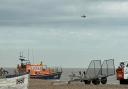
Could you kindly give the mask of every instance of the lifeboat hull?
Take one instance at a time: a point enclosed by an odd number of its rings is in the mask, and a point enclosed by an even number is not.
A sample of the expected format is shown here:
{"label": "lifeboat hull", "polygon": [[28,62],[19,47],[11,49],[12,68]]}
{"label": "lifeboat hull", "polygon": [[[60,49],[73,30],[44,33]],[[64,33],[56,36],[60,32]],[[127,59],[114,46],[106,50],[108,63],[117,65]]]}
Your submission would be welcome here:
{"label": "lifeboat hull", "polygon": [[30,78],[35,79],[60,79],[62,72],[59,72],[59,73],[48,75],[30,75]]}

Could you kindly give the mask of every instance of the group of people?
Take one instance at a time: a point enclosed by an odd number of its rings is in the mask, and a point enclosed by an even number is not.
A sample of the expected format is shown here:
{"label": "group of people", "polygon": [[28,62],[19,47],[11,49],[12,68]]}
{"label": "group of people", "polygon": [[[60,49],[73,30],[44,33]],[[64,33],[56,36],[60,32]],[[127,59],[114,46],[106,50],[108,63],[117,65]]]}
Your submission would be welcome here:
{"label": "group of people", "polygon": [[0,76],[1,78],[5,76],[7,73],[8,75],[8,71],[7,71],[3,68],[1,67],[0,70]]}

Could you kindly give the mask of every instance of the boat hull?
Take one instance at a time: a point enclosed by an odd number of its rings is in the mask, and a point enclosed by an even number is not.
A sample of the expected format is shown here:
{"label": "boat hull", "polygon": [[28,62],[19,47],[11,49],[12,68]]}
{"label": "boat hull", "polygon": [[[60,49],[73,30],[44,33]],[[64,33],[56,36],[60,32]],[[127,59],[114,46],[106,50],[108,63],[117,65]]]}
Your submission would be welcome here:
{"label": "boat hull", "polygon": [[0,81],[0,89],[28,89],[28,87],[29,83],[28,85],[29,74],[24,74],[22,75],[9,75],[4,78],[1,78]]}
{"label": "boat hull", "polygon": [[62,72],[60,72],[50,75],[30,75],[30,78],[35,79],[60,79]]}

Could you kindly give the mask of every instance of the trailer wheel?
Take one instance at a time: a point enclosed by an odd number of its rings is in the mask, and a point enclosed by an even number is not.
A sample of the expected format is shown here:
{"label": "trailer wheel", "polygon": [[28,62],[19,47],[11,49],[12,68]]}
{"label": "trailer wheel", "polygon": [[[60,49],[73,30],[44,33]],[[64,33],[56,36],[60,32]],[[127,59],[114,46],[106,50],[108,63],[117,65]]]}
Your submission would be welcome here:
{"label": "trailer wheel", "polygon": [[93,80],[92,79],[92,83],[95,85],[99,85],[100,84],[100,80],[98,78]]}
{"label": "trailer wheel", "polygon": [[107,77],[102,77],[101,79],[101,83],[104,84],[108,83],[107,82]]}
{"label": "trailer wheel", "polygon": [[89,80],[83,80],[85,84],[90,84],[92,82]]}

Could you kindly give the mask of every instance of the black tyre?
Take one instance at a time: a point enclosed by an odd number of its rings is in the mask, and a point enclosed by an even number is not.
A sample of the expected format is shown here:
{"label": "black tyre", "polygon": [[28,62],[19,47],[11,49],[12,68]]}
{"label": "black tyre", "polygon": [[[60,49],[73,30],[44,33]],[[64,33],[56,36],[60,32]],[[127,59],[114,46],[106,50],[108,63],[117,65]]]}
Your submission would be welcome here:
{"label": "black tyre", "polygon": [[91,81],[89,80],[83,80],[85,84],[91,84]]}
{"label": "black tyre", "polygon": [[128,80],[120,80],[120,84],[128,84]]}
{"label": "black tyre", "polygon": [[124,80],[120,80],[120,84],[125,84],[125,81]]}
{"label": "black tyre", "polygon": [[100,84],[100,80],[98,78],[93,80],[92,79],[92,83],[95,85],[99,85]]}
{"label": "black tyre", "polygon": [[108,83],[107,82],[107,77],[102,77],[101,79],[101,83],[104,84]]}

